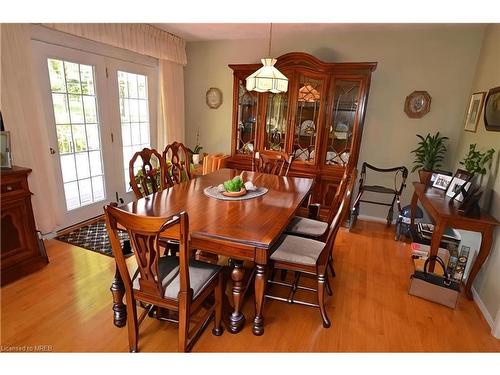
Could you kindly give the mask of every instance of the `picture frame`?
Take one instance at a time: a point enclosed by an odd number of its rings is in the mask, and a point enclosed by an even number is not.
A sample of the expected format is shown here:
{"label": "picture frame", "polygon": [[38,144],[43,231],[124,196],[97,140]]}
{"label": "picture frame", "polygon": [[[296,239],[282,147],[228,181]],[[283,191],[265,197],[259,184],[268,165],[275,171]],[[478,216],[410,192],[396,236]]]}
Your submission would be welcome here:
{"label": "picture frame", "polygon": [[486,100],[484,111],[484,122],[486,130],[491,131],[500,131],[500,86],[498,86],[489,90]]}
{"label": "picture frame", "polygon": [[446,191],[446,195],[451,198],[460,202],[464,201],[464,192],[467,192],[471,186],[471,182],[470,181],[471,177],[470,173],[462,169],[458,169],[453,178],[449,184]]}
{"label": "picture frame", "polygon": [[471,95],[471,97],[465,122],[464,131],[476,132],[482,110],[486,93],[487,92],[476,92]]}
{"label": "picture frame", "polygon": [[11,153],[10,132],[8,131],[0,131],[0,168],[5,169],[11,169],[12,167]]}
{"label": "picture frame", "polygon": [[439,189],[447,191],[449,185],[453,178],[452,176],[444,174],[439,174],[439,172],[436,176],[435,180],[433,182],[432,186]]}

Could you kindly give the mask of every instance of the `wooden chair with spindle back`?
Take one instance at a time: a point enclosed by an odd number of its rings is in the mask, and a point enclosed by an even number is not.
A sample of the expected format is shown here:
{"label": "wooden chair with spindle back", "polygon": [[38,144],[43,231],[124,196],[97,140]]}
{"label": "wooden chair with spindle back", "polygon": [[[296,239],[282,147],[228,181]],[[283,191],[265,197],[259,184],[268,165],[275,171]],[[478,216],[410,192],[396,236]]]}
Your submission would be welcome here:
{"label": "wooden chair with spindle back", "polygon": [[[328,233],[324,242],[308,238],[291,235],[283,235],[272,253],[270,257],[270,264],[272,268],[291,271],[295,271],[295,276],[294,280],[291,284],[274,280],[274,272],[271,272],[271,278],[267,281],[271,284],[275,284],[288,287],[290,290],[287,298],[280,297],[266,293],[267,298],[319,308],[324,328],[330,327],[330,321],[326,312],[324,291],[327,278],[329,258],[338,232],[349,211],[349,205],[354,184],[355,179],[351,179],[341,201],[340,205],[334,218],[328,229]],[[297,290],[316,291],[317,303],[312,303],[294,299]],[[317,282],[317,288],[315,289],[300,285],[299,281],[302,274],[314,275]]]}
{"label": "wooden chair with spindle back", "polygon": [[[189,221],[187,212],[181,212],[168,218],[141,216],[129,213],[110,205],[104,208],[107,228],[114,257],[125,287],[129,346],[130,352],[138,352],[139,326],[146,316],[155,312],[158,319],[172,321],[172,319],[162,319],[160,309],[178,311],[178,351],[189,351],[215,312],[213,334],[219,336],[224,331],[221,324],[222,314],[222,298],[223,288],[222,267],[192,259],[190,255],[189,238]],[[179,257],[160,257],[159,236],[166,230],[175,231],[180,238]],[[119,226],[127,230],[138,267],[133,277],[130,276],[121,248],[117,231]],[[215,303],[210,306],[202,319],[190,330],[190,317],[202,307],[207,307],[203,303],[214,294]],[[138,319],[136,302],[143,303],[146,308]]]}
{"label": "wooden chair with spindle back", "polygon": [[130,185],[134,192],[137,199],[165,189],[169,187],[173,186],[173,181],[168,172],[166,163],[161,154],[154,149],[144,148],[144,149],[135,153],[129,163],[129,171]]}
{"label": "wooden chair with spindle back", "polygon": [[290,168],[293,161],[293,156],[280,151],[262,150],[254,153],[252,160],[252,171],[283,176],[287,176]]}
{"label": "wooden chair with spindle back", "polygon": [[189,180],[193,178],[191,171],[191,153],[189,149],[182,143],[176,141],[171,144],[167,145],[164,150],[162,155],[164,160],[167,162],[167,166],[170,175],[176,184]]}

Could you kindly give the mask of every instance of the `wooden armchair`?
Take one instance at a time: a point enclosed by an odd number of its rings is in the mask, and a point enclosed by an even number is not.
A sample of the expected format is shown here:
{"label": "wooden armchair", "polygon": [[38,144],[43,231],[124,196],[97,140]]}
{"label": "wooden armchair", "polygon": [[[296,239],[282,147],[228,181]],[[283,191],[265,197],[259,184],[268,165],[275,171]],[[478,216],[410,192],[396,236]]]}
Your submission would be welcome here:
{"label": "wooden armchair", "polygon": [[[271,285],[274,284],[289,287],[289,293],[287,298],[279,297],[272,294],[266,293],[267,298],[319,308],[324,328],[328,328],[331,324],[325,309],[325,298],[324,294],[326,281],[328,277],[328,264],[335,240],[337,234],[344,219],[349,211],[349,206],[353,185],[353,178],[348,186],[340,204],[339,208],[333,220],[328,229],[328,233],[324,242],[308,238],[291,235],[284,235],[270,257],[272,269],[271,277],[268,281]],[[291,284],[279,281],[274,281],[274,269],[278,269],[290,271],[295,271],[295,279]],[[298,289],[316,292],[317,299],[317,303],[313,303],[297,300],[293,297]],[[304,274],[314,275],[318,284],[316,289],[305,287],[299,284],[300,277]]]}
{"label": "wooden armchair", "polygon": [[254,157],[252,159],[252,170],[254,171],[282,176],[287,176],[290,168],[293,161],[293,156],[287,154],[283,152],[278,151],[262,150],[254,153]]}
{"label": "wooden armchair", "polygon": [[187,180],[191,180],[193,176],[191,172],[191,153],[189,149],[183,144],[178,142],[174,142],[166,146],[162,154],[163,158],[167,163],[167,167],[170,175],[175,183],[179,184],[180,183]]}
{"label": "wooden armchair", "polygon": [[130,184],[135,194],[137,199],[165,189],[173,185],[173,181],[168,173],[166,162],[158,152],[154,149],[144,148],[144,149],[135,153],[129,163],[129,172]]}
{"label": "wooden armchair", "polygon": [[[147,315],[152,315],[156,310],[156,318],[161,319],[160,308],[178,311],[178,325],[179,329],[178,344],[179,351],[189,351],[215,312],[213,335],[222,335],[223,329],[221,325],[223,280],[220,266],[194,260],[190,258],[189,239],[189,222],[187,213],[181,212],[168,218],[140,216],[128,213],[110,205],[105,207],[106,224],[116,263],[125,287],[129,348],[131,352],[138,352],[139,326]],[[179,257],[160,257],[159,246],[159,238],[162,232],[174,227],[180,238]],[[138,268],[133,277],[130,276],[121,248],[117,232],[119,224],[127,230],[137,263]],[[201,308],[210,295],[215,295],[215,303],[209,307],[202,319],[190,330],[190,317]],[[137,313],[137,301],[146,308],[138,319]]]}

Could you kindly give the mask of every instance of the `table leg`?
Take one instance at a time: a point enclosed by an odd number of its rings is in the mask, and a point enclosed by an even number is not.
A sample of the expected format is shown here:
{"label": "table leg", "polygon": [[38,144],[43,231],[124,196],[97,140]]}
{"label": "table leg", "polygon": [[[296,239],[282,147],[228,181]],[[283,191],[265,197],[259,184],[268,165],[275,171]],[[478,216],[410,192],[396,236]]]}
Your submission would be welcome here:
{"label": "table leg", "polygon": [[465,290],[466,294],[469,299],[473,299],[471,288],[475,278],[481,267],[487,258],[490,252],[493,238],[493,227],[489,226],[482,234],[481,245],[478,255],[472,267],[468,277]]}
{"label": "table leg", "polygon": [[266,283],[265,272],[265,266],[257,264],[256,266],[255,283],[255,304],[256,314],[254,320],[253,331],[254,335],[259,336],[264,333],[264,319],[262,313],[264,299],[264,295]]}
{"label": "table leg", "polygon": [[244,295],[244,289],[245,289],[243,280],[244,278],[244,274],[243,261],[237,260],[232,260],[234,267],[231,273],[231,278],[233,283],[232,292],[233,294],[234,310],[229,318],[229,332],[234,333],[238,333],[243,327],[245,320],[245,316],[241,313],[241,309]]}
{"label": "table leg", "polygon": [[416,230],[415,225],[416,207],[417,209],[418,196],[416,192],[414,192],[411,202],[411,223],[410,221],[411,230],[414,231]]}
{"label": "table leg", "polygon": [[113,308],[114,314],[113,321],[114,325],[120,328],[126,326],[127,317],[126,306],[123,302],[123,299],[125,292],[123,281],[120,274],[117,266],[116,265],[115,275],[112,282],[110,289],[112,293],[113,299]]}

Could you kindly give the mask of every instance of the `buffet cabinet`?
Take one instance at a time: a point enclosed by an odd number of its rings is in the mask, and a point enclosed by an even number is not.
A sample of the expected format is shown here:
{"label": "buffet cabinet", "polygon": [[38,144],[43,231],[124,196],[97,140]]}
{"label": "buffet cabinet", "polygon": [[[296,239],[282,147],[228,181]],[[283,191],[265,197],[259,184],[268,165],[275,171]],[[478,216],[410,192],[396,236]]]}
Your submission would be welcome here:
{"label": "buffet cabinet", "polygon": [[234,74],[231,158],[227,160],[230,167],[250,170],[252,165],[252,156],[255,151],[264,150],[282,151],[293,155],[294,159],[289,175],[315,178],[315,184],[312,202],[321,204],[322,208],[328,209],[334,196],[345,169],[357,165],[370,84],[371,75],[378,63],[326,63],[307,53],[293,52],[279,57],[275,65],[289,80],[288,92],[279,94],[250,92],[246,90],[246,78],[262,66],[258,64],[247,64],[229,65]]}
{"label": "buffet cabinet", "polygon": [[0,182],[1,190],[1,235],[0,262],[1,284],[4,285],[39,269],[49,263],[42,241],[38,239],[31,202],[31,194],[28,184],[28,175],[31,169],[14,166],[10,169],[2,169]]}

